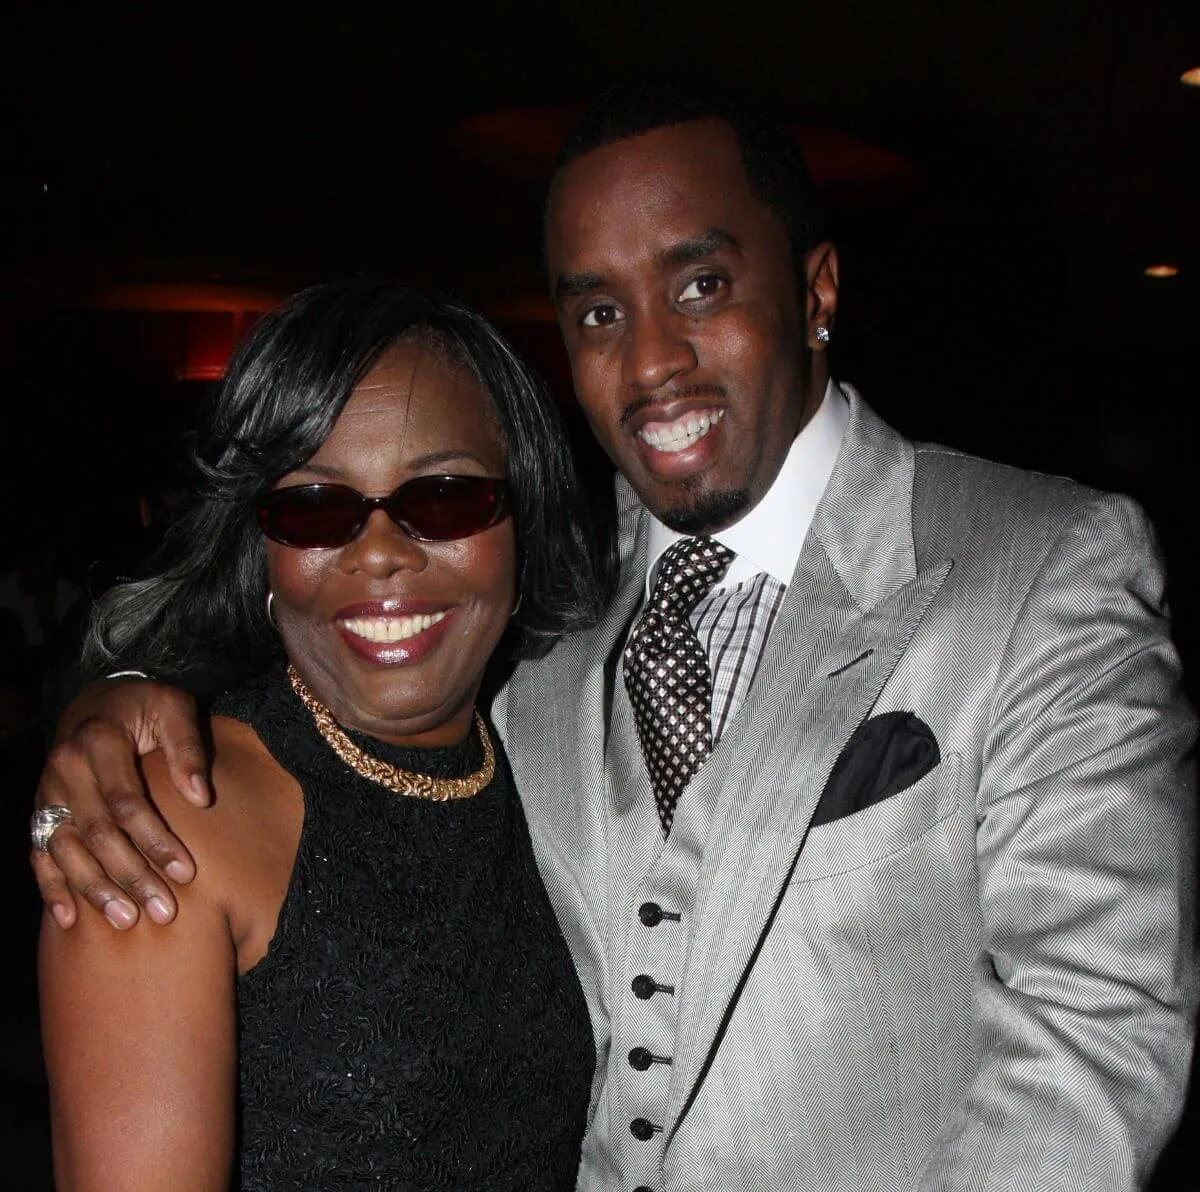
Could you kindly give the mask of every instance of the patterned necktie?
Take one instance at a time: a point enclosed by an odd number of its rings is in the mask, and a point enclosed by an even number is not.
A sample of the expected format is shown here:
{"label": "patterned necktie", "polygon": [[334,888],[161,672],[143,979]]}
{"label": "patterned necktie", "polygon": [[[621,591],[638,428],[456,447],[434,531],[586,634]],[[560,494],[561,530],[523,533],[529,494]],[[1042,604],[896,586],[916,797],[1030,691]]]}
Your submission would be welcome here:
{"label": "patterned necktie", "polygon": [[735,553],[709,538],[682,538],[663,554],[651,597],[631,634],[624,653],[623,670],[644,758],[650,775],[664,835],[669,833],[678,797],[707,758],[712,748],[710,713],[712,695],[709,663],[689,618],[696,605],[725,572]]}

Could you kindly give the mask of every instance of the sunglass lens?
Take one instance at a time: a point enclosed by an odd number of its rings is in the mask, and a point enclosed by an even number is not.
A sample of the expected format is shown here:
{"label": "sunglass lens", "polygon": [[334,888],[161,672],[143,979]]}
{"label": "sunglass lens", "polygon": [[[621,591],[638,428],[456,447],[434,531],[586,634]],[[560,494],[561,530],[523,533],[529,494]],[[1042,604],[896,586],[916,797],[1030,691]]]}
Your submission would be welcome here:
{"label": "sunglass lens", "polygon": [[468,537],[491,526],[504,514],[504,482],[486,478],[441,476],[430,476],[410,481],[394,494],[389,512],[415,536],[430,541],[444,541]]}
{"label": "sunglass lens", "polygon": [[260,525],[266,535],[283,544],[301,548],[335,547],[349,542],[361,527],[363,511],[361,498],[352,490],[332,485],[311,485],[277,490],[266,497],[259,505]]}

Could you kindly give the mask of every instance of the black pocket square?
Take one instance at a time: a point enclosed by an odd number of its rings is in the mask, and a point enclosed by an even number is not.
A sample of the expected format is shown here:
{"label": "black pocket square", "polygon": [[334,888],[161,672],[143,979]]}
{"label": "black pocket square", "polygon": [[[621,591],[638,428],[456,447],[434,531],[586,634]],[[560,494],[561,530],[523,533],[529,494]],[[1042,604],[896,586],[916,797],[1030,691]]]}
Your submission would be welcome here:
{"label": "black pocket square", "polygon": [[936,738],[928,725],[912,712],[892,711],[868,719],[856,729],[837,758],[810,825],[814,827],[836,820],[903,791],[935,768],[940,763],[940,752]]}

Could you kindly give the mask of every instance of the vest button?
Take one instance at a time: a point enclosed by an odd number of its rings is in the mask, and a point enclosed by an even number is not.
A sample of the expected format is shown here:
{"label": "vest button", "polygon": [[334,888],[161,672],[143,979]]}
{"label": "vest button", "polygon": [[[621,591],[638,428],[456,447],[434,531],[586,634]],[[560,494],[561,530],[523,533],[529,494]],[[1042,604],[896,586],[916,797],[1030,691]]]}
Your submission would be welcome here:
{"label": "vest button", "polygon": [[636,1047],[629,1052],[628,1061],[631,1067],[639,1071],[646,1071],[651,1065],[653,1061],[652,1055],[646,1048],[640,1047]]}
{"label": "vest button", "polygon": [[647,975],[643,974],[635,977],[631,982],[632,991],[638,999],[646,1000],[652,997],[658,989],[658,985]]}
{"label": "vest button", "polygon": [[630,1124],[630,1130],[634,1137],[641,1141],[649,1140],[656,1132],[660,1132],[662,1127],[654,1124],[643,1118],[636,1118]]}
{"label": "vest button", "polygon": [[653,927],[662,921],[667,920],[674,922],[681,922],[681,914],[664,910],[661,906],[653,902],[645,902],[639,907],[637,913],[642,924],[648,927]]}
{"label": "vest button", "polygon": [[646,902],[641,905],[638,910],[638,916],[643,925],[649,927],[653,927],[660,923],[663,917],[661,907],[657,904],[653,902]]}

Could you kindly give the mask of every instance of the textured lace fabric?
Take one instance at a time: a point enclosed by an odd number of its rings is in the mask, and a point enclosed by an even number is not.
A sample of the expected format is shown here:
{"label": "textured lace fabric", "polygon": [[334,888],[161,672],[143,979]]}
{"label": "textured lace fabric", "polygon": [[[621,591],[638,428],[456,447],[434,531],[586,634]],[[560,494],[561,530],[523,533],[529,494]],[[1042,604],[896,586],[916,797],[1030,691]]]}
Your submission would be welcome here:
{"label": "textured lace fabric", "polygon": [[[582,992],[536,868],[523,813],[499,747],[495,780],[473,798],[441,804],[398,795],[354,775],[321,739],[281,671],[220,699],[214,711],[247,722],[304,791],[305,821],[289,888],[267,956],[238,981],[241,1140],[240,1187],[246,1192],[352,1189],[558,1190],[574,1188],[594,1061],[593,1039]],[[432,750],[404,749],[357,736],[356,743],[398,766],[446,777],[472,773],[481,762],[480,742],[474,732],[462,746]]]}

